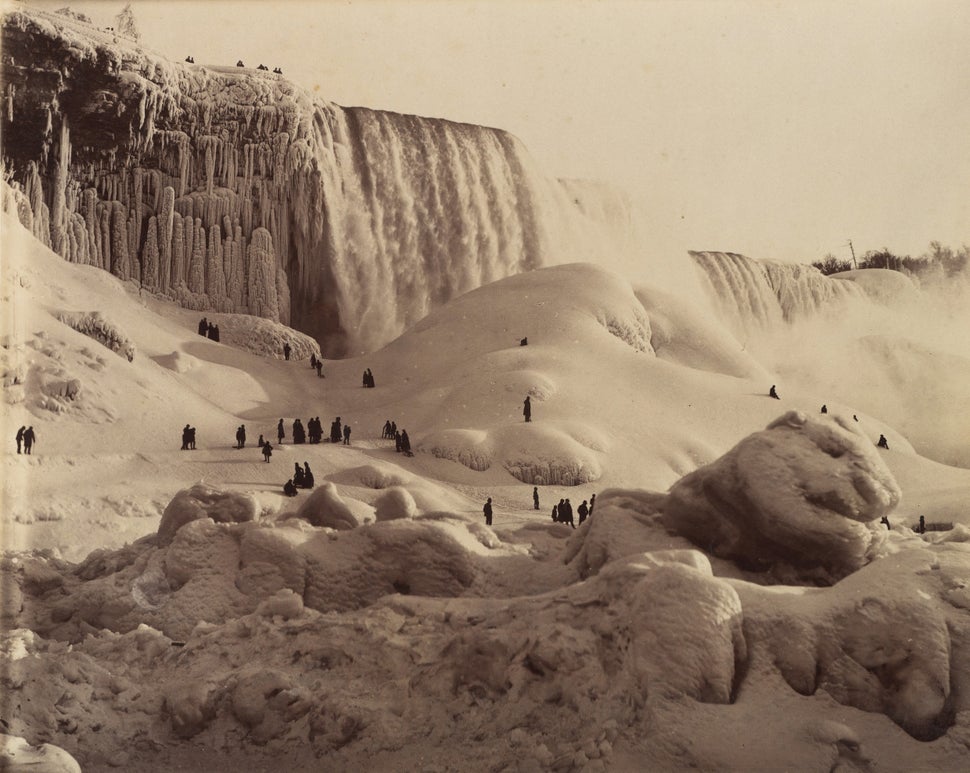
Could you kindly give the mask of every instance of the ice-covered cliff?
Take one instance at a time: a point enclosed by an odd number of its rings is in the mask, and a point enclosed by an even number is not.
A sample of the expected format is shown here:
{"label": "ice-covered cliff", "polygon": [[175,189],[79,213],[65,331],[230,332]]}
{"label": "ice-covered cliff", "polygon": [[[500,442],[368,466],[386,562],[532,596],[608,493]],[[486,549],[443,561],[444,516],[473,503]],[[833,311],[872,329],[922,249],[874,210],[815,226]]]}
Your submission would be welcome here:
{"label": "ice-covered cliff", "polygon": [[848,280],[827,277],[811,266],[753,259],[734,253],[706,251],[690,253],[701,274],[702,282],[720,314],[735,333],[743,336],[757,329],[772,329],[783,323],[812,314],[826,306],[853,298],[866,298],[867,294],[861,286]]}
{"label": "ice-covered cliff", "polygon": [[95,265],[192,308],[249,313],[285,322],[316,337],[327,354],[337,356],[382,344],[450,297],[499,278],[549,262],[588,259],[598,250],[622,249],[630,219],[623,198],[593,186],[550,180],[539,172],[518,139],[500,130],[359,108],[343,108],[319,99],[275,73],[244,68],[173,63],[125,39],[72,18],[30,10],[7,13],[3,21],[3,155],[6,177],[24,193],[15,201],[22,222],[66,260]]}

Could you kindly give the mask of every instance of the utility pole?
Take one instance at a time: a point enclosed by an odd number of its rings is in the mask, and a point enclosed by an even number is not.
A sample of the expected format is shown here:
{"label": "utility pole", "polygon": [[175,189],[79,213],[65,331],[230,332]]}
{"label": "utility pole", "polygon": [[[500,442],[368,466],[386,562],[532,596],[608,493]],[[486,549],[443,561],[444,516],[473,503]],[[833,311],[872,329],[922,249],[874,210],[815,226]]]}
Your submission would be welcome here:
{"label": "utility pole", "polygon": [[851,251],[853,262],[853,267],[857,269],[858,267],[855,254],[853,245],[851,239],[847,241]]}

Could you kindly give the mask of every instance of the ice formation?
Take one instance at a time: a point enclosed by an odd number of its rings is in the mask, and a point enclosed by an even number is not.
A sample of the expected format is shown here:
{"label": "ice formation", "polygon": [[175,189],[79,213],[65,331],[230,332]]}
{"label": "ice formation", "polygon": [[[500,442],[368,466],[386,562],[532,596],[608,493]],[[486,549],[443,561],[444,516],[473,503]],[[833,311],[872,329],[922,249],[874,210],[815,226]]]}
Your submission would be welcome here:
{"label": "ice formation", "polygon": [[240,68],[189,66],[160,59],[127,40],[107,36],[75,19],[36,11],[16,11],[4,16],[4,162],[23,195],[8,203],[34,235],[67,260],[94,265],[194,309],[248,313],[287,323],[315,337],[328,355],[336,356],[384,343],[448,299],[493,280],[549,262],[585,258],[611,241],[622,250],[631,225],[624,198],[604,186],[549,180],[538,171],[518,139],[500,130],[359,108],[346,109],[315,97],[278,75]]}
{"label": "ice formation", "polygon": [[765,260],[758,260],[734,253],[722,252],[691,252],[690,254],[699,270],[704,284],[721,315],[738,336],[760,329],[773,329],[783,322],[787,322],[810,315],[823,307],[853,298],[865,298],[867,293],[858,285],[848,280],[823,276],[815,267]]}
{"label": "ice formation", "polygon": [[880,533],[870,524],[893,510],[900,500],[900,488],[868,439],[853,428],[827,418],[813,419],[793,410],[742,441],[719,460],[688,475],[672,487],[663,507],[663,523],[715,555],[731,558],[748,565],[766,567],[783,561],[809,572],[819,568],[836,579],[858,569],[870,559],[874,538]]}

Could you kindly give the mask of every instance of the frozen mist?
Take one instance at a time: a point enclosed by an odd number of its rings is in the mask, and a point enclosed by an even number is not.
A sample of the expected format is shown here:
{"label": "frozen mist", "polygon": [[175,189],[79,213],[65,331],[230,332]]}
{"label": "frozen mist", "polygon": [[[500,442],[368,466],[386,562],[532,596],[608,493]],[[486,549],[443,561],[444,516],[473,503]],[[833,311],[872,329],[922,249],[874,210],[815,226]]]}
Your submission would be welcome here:
{"label": "frozen mist", "polygon": [[[970,566],[968,352],[942,332],[966,318],[966,285],[921,286],[893,272],[865,271],[827,278],[810,268],[713,251],[626,263],[645,237],[622,194],[594,183],[549,180],[514,138],[498,130],[331,105],[268,72],[173,64],[69,18],[22,10],[4,17],[4,181],[2,187],[3,556],[0,560],[0,767],[13,770],[199,770],[481,771],[779,770],[862,771],[963,770],[970,750]],[[294,418],[339,416],[354,429],[351,444],[292,444]],[[595,513],[575,530],[550,518],[552,504],[569,497],[573,510],[596,494]],[[281,486],[302,463],[313,467],[317,487],[287,499]],[[397,454],[380,429],[390,418],[410,434],[414,457]],[[22,424],[38,431],[32,455],[17,454],[12,438]],[[203,314],[224,331],[219,343],[196,334]],[[198,449],[178,450],[184,424],[197,427]],[[260,433],[274,444],[269,463],[254,445]],[[247,448],[233,448],[234,429],[246,425]],[[494,500],[493,526],[481,516],[486,496]],[[374,371],[376,388],[360,388],[364,368]],[[913,532],[920,515],[940,531]],[[321,379],[307,360],[325,354]]]}

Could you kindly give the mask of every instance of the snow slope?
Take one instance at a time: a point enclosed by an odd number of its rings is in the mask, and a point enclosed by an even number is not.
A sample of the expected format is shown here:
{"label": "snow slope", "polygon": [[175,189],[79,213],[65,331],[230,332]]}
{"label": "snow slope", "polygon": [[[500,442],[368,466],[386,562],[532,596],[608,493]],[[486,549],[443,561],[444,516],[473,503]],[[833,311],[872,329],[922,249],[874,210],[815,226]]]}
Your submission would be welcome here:
{"label": "snow slope", "polygon": [[[219,344],[196,335],[199,313],[182,310],[92,267],[60,261],[5,213],[3,223],[4,398],[2,676],[7,732],[32,744],[51,743],[73,754],[85,769],[372,770],[957,770],[967,761],[970,619],[967,496],[970,472],[922,458],[898,429],[826,393],[787,385],[706,315],[656,288],[640,287],[586,263],[511,276],[455,299],[367,358],[324,362],[322,380],[307,364],[314,343],[275,322],[208,313],[226,333]],[[852,523],[866,543],[834,586],[804,567],[829,561],[824,547],[799,557],[799,571],[759,567],[706,544],[678,515],[698,511],[664,492],[688,473],[714,475],[706,506],[717,514],[767,507],[752,523],[785,523],[777,501],[838,511],[849,489],[822,485],[845,469],[860,491],[884,491]],[[97,312],[134,346],[132,361],[59,321],[65,313]],[[291,445],[293,418],[351,423],[352,444]],[[569,496],[574,506],[598,492],[594,516],[577,531],[549,519],[552,503]],[[753,433],[773,434],[769,447],[788,465],[785,491],[764,474],[762,452],[748,453]],[[319,491],[286,500],[280,486],[304,460],[314,469]],[[404,458],[379,434],[387,418],[408,430],[416,455]],[[11,439],[23,423],[39,434],[34,456],[17,455]],[[919,537],[909,529],[919,515],[957,527]],[[188,422],[198,429],[198,450],[180,451],[180,429]],[[495,524],[486,528],[480,511],[486,495],[494,499]],[[260,432],[275,445],[269,464],[254,446]],[[808,445],[794,439],[793,422],[814,434]],[[247,427],[247,448],[233,448],[238,425]],[[889,532],[876,519],[897,501]],[[361,388],[363,369],[374,372],[376,389]],[[522,421],[524,396],[532,397],[532,423]],[[288,439],[277,446],[275,427],[282,416]],[[301,358],[281,360],[284,339]],[[765,393],[778,380],[781,402]],[[806,419],[775,419],[793,409]],[[873,447],[882,432],[891,450]],[[542,509],[531,509],[535,484]]]}

